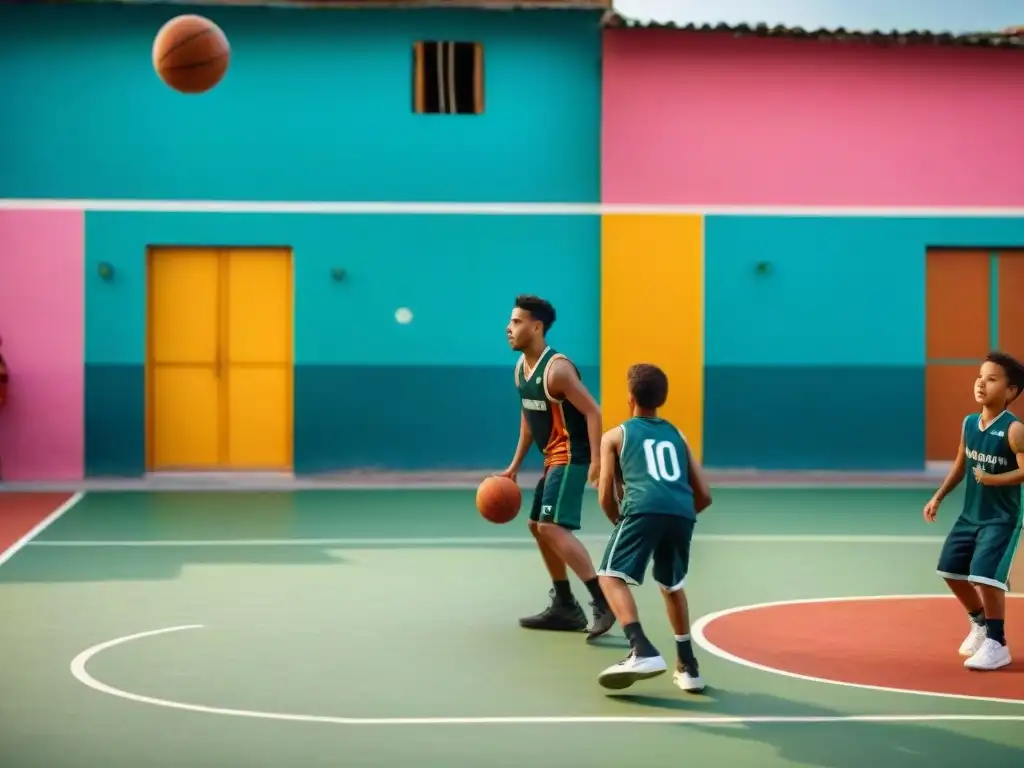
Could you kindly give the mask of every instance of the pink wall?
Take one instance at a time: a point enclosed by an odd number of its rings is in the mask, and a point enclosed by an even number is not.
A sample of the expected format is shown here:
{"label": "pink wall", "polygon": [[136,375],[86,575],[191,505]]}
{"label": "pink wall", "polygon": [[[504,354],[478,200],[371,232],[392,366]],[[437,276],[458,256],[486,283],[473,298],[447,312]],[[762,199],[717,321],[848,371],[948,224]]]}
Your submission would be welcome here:
{"label": "pink wall", "polygon": [[1024,52],[923,46],[891,47],[863,44],[785,40],[663,30],[619,29],[604,31],[602,199],[610,203],[791,205],[1024,206]]}
{"label": "pink wall", "polygon": [[4,337],[1,350],[10,370],[9,401],[0,412],[0,452],[4,481],[80,479],[83,475],[84,439],[84,214],[76,211],[0,211],[0,336]]}

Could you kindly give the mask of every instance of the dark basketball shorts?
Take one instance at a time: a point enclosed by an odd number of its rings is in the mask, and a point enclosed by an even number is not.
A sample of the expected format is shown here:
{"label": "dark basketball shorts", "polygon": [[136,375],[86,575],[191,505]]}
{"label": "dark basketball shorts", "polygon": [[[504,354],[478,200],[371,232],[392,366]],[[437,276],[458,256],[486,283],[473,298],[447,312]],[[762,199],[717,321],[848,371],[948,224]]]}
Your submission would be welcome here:
{"label": "dark basketball shorts", "polygon": [[990,523],[982,525],[958,519],[947,536],[939,557],[937,573],[944,578],[969,581],[973,583],[990,586],[1005,590],[1009,590],[1009,576],[1021,535],[1021,524]]}
{"label": "dark basketball shorts", "polygon": [[607,545],[598,571],[599,575],[617,577],[632,585],[642,585],[649,564],[653,561],[652,575],[655,582],[666,591],[677,591],[683,588],[689,565],[690,551],[695,521],[677,515],[648,514],[620,518]]}
{"label": "dark basketball shorts", "polygon": [[531,522],[553,523],[569,530],[578,530],[581,526],[583,495],[586,488],[589,464],[569,464],[547,467],[535,490],[530,517]]}

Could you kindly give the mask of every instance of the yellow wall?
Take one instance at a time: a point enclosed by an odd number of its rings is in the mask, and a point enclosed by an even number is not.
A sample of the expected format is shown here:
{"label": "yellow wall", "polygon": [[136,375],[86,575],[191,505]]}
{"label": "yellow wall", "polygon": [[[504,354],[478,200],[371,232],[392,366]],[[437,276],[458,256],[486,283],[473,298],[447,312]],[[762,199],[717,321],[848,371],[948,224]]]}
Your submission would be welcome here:
{"label": "yellow wall", "polygon": [[645,362],[656,364],[667,373],[670,383],[669,399],[661,414],[682,429],[698,459],[702,456],[703,396],[703,217],[698,215],[639,215],[625,214],[604,216],[602,222],[601,325],[601,401],[606,429],[627,419],[625,373],[630,364]]}

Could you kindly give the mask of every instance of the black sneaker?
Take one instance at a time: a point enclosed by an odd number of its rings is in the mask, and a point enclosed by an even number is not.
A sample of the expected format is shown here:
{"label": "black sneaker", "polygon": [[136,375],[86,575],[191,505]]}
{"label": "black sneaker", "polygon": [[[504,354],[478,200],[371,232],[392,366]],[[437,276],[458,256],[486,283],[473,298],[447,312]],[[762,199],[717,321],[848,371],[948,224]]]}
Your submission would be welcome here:
{"label": "black sneaker", "polygon": [[545,610],[535,615],[519,619],[520,626],[524,628],[555,631],[584,631],[587,627],[587,618],[581,606],[574,600],[570,603],[563,603],[556,600],[553,589],[550,594],[551,598],[551,603]]}
{"label": "black sneaker", "polygon": [[610,608],[606,605],[602,606],[592,602],[593,622],[588,631],[587,641],[592,640],[608,632],[616,624],[616,619]]}

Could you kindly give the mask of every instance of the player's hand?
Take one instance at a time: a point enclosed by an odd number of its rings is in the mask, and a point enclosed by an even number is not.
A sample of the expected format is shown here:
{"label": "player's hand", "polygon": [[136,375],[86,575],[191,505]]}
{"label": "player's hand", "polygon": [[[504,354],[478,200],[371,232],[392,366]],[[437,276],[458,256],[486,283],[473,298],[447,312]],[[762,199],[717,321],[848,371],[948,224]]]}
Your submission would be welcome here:
{"label": "player's hand", "polygon": [[937,498],[933,497],[925,506],[923,510],[923,516],[926,521],[930,523],[935,522],[938,513],[940,502]]}
{"label": "player's hand", "polygon": [[589,467],[588,476],[588,483],[595,488],[598,485],[600,476],[600,461],[592,461]]}
{"label": "player's hand", "polygon": [[510,479],[514,481],[517,481],[519,467],[515,466],[510,466],[502,472],[496,474],[498,476],[505,477]]}
{"label": "player's hand", "polygon": [[986,484],[985,481],[988,475],[980,466],[975,466],[973,469],[973,474],[975,479],[979,484],[984,485]]}

